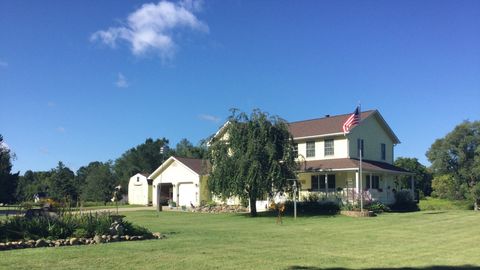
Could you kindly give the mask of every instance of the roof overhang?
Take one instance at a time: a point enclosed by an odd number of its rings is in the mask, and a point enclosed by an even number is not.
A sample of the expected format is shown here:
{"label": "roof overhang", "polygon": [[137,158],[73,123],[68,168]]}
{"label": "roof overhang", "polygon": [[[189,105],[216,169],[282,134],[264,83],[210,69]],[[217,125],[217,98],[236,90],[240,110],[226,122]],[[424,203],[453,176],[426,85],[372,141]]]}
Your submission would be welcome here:
{"label": "roof overhang", "polygon": [[342,132],[338,132],[336,133],[322,134],[309,136],[299,137],[295,137],[292,139],[297,140],[304,140],[320,138],[331,137],[340,136],[345,134]]}

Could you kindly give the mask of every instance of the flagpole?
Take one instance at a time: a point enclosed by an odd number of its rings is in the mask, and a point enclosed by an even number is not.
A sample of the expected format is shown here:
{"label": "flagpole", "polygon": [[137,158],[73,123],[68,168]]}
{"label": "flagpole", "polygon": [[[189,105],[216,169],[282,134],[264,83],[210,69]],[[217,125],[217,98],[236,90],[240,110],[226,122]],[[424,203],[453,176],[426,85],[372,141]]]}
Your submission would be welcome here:
{"label": "flagpole", "polygon": [[[360,147],[360,151],[359,152],[360,156],[359,159],[359,163],[360,185],[360,209],[362,213],[363,211],[363,199],[364,201],[363,194],[363,175],[362,166],[363,146],[363,139],[361,139],[359,147]],[[361,106],[360,101],[358,105],[359,111],[359,123],[357,124],[360,124],[361,118]]]}
{"label": "flagpole", "polygon": [[360,179],[359,183],[360,189],[360,209],[362,213],[363,211],[363,184],[362,167],[362,144],[363,144],[362,140],[360,140],[359,151],[360,156],[359,159],[359,175]]}

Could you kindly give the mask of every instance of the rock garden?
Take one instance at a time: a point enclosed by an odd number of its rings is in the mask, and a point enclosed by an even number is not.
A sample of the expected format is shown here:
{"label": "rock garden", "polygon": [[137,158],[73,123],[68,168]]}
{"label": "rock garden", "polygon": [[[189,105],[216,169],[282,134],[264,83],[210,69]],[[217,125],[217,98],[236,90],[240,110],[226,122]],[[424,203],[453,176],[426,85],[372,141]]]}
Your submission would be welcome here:
{"label": "rock garden", "polygon": [[4,250],[43,247],[53,247],[83,245],[99,244],[124,241],[134,241],[152,239],[162,239],[166,236],[159,233],[153,233],[145,228],[124,220],[124,216],[119,215],[115,215],[109,212],[82,213],[66,211],[55,211],[48,208],[27,211],[25,215],[21,216],[13,216],[0,222],[0,251]]}

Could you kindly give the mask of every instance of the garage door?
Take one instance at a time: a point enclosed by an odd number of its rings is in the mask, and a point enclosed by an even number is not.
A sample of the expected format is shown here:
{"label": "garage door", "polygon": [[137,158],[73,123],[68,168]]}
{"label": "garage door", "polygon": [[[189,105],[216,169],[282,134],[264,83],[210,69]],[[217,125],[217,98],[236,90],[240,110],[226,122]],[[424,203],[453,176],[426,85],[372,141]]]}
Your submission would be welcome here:
{"label": "garage door", "polygon": [[193,183],[183,183],[179,185],[179,206],[190,206],[190,203],[196,204],[195,195],[195,187]]}

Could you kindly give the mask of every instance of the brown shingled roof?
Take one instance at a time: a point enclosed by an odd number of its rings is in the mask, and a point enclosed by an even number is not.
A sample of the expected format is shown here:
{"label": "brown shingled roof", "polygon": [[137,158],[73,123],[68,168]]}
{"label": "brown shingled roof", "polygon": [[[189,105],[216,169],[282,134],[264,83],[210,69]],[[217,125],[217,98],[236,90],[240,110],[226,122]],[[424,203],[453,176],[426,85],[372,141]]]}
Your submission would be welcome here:
{"label": "brown shingled roof", "polygon": [[[359,159],[343,158],[341,159],[331,159],[321,160],[307,161],[301,164],[301,170],[310,171],[314,171],[324,169],[331,169],[336,170],[358,168],[359,166]],[[387,163],[375,161],[367,160],[362,160],[362,166],[363,170],[368,171],[389,172],[394,173],[398,173],[409,174],[410,172],[402,168]]]}
{"label": "brown shingled roof", "polygon": [[[295,122],[291,122],[288,124],[290,133],[292,134],[294,138],[312,136],[328,134],[337,133],[343,132],[343,124],[348,118],[352,113],[327,117],[314,119]],[[361,119],[365,119],[377,110],[369,110],[361,113]]]}
{"label": "brown shingled roof", "polygon": [[206,174],[208,170],[209,166],[208,167],[209,162],[207,160],[192,158],[179,157],[175,156],[173,157],[195,172],[200,175]]}

